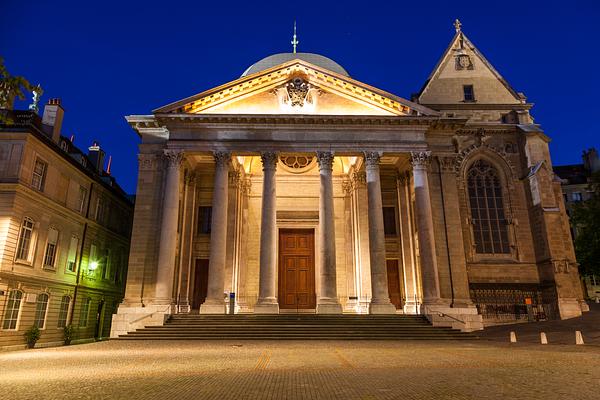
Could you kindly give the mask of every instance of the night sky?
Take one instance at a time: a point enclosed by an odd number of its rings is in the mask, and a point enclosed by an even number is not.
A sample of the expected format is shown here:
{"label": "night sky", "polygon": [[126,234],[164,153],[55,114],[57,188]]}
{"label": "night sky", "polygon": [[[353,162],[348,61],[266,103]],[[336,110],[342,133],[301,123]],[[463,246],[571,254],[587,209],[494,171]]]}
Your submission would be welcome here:
{"label": "night sky", "polygon": [[[319,53],[337,61],[356,79],[406,98],[419,90],[454,35],[453,20],[458,17],[463,24],[463,31],[512,86],[535,104],[532,115],[552,139],[551,148],[554,165],[580,162],[582,149],[600,146],[599,78],[600,50],[600,1],[414,1],[315,2],[209,1],[164,2],[108,1],[89,2],[2,0],[0,4],[0,53],[12,75],[21,75],[44,88],[42,104],[49,98],[60,97],[66,111],[63,132],[65,136],[75,135],[75,144],[85,149],[96,138],[113,159],[112,172],[127,192],[135,193],[138,137],[125,121],[123,116],[131,114],[148,114],[155,108],[238,78],[249,65],[270,54],[289,51],[294,18],[298,21],[299,51]],[[19,102],[17,108],[26,108],[28,102]]]}

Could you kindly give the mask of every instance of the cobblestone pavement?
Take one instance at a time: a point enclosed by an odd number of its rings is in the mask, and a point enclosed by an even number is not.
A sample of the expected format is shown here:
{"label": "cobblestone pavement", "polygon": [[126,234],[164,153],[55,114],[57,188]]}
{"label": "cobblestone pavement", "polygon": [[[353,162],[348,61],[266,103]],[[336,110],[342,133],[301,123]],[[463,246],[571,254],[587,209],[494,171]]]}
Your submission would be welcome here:
{"label": "cobblestone pavement", "polygon": [[337,341],[304,342],[296,341],[277,342],[181,341],[111,341],[65,347],[0,353],[0,392],[3,399],[221,399],[507,399],[600,399],[600,346],[508,344],[494,343],[481,340],[472,342]]}

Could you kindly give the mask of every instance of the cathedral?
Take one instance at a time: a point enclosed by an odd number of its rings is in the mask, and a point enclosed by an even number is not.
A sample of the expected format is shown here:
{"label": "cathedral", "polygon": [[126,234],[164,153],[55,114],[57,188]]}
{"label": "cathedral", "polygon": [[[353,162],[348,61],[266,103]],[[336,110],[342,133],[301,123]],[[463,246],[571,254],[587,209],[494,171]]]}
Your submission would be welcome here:
{"label": "cathedral", "polygon": [[421,89],[408,100],[354,79],[341,65],[322,55],[298,52],[294,35],[294,52],[271,55],[248,67],[238,79],[153,110],[152,114],[126,116],[127,121],[140,138],[137,193],[125,297],[113,318],[112,337],[146,326],[161,325],[173,314],[272,314],[295,313],[338,314],[423,314],[435,326],[447,326],[469,331],[504,322],[577,317],[586,309],[560,185],[553,173],[547,136],[533,118],[525,95],[512,88],[467,37],[456,20],[456,33]]}

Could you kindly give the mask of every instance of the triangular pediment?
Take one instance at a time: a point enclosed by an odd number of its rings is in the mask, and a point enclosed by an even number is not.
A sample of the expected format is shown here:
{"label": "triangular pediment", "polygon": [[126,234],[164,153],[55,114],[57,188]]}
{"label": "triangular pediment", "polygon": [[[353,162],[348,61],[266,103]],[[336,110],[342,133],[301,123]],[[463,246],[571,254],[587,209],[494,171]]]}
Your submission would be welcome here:
{"label": "triangular pediment", "polygon": [[396,116],[437,115],[437,112],[363,83],[299,59],[295,59],[260,72],[250,75],[157,109],[155,113],[227,114],[303,114],[326,115],[371,115]]}
{"label": "triangular pediment", "polygon": [[432,105],[441,104],[459,104],[465,102],[463,85],[472,85],[475,99],[477,104],[521,104],[525,101],[520,96],[498,72],[466,36],[463,32],[459,30],[435,67],[418,96],[419,103]]}

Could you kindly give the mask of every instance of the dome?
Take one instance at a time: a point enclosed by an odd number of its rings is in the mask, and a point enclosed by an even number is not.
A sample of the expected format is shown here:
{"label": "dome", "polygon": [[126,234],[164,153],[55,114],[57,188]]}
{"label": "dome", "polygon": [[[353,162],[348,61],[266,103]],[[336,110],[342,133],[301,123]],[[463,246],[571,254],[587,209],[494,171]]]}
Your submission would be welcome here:
{"label": "dome", "polygon": [[295,59],[300,59],[313,64],[342,75],[349,77],[348,72],[340,65],[331,59],[321,55],[312,53],[278,53],[264,58],[250,66],[242,75],[242,77],[256,73]]}

